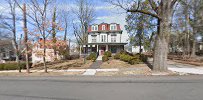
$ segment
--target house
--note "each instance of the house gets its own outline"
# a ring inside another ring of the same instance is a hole
[[[140,53],[140,46],[132,46],[131,51],[131,52],[137,54],[135,53]],[[142,54],[144,52],[146,52],[143,45],[142,47],[141,45],[141,50]]]
[[[13,47],[12,42],[11,40],[0,40],[0,60],[15,60],[16,56],[14,51],[15,51]]]
[[[47,62],[52,62],[56,59],[60,60],[61,59],[63,58],[63,54],[60,52],[66,51],[68,46],[68,42],[66,41],[61,40],[57,40],[55,46],[57,51],[56,53],[56,57],[55,55],[53,47],[54,49],[54,45],[53,40],[46,40],[46,45],[45,43],[46,51],[46,56],[45,58]],[[34,46],[32,50],[32,63],[43,63],[43,56],[44,52],[43,54],[44,48],[43,41],[45,40],[41,39],[35,43],[34,42]]]
[[[89,53],[94,52],[98,54],[99,55],[103,55],[105,51],[111,51],[112,53],[116,53],[122,51],[120,50],[124,50],[124,45],[128,44],[123,42],[122,41],[122,32],[120,25],[116,23],[112,23],[110,24],[106,23],[105,23],[98,24],[94,24],[89,26],[88,29],[88,42],[84,44],[80,45],[80,55],[85,54],[91,54]]]

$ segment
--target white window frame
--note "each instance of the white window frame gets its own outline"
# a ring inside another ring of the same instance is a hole
[[[92,31],[98,31],[98,25],[92,25],[91,29],[92,27]]]
[[[105,25],[102,25],[102,30],[106,30],[106,29]]]
[[[117,30],[117,25],[115,24],[111,24],[110,26],[110,30]]]
[[[107,35],[101,35],[101,42],[106,42],[106,38],[107,40],[106,36]]]
[[[111,35],[111,42],[116,42],[117,35]]]
[[[97,41],[97,36],[96,35],[92,35],[91,37],[92,39],[92,43],[96,43]]]

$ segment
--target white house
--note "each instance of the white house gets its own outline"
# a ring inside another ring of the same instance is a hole
[[[92,52],[95,52],[99,54],[99,55],[103,55],[105,51],[111,51],[112,53],[116,53],[122,50],[124,50],[124,45],[128,43],[126,43],[122,42],[122,31],[119,24],[115,23],[108,24],[106,23],[105,23],[98,24],[94,24],[89,26],[88,31],[88,43],[80,45],[80,54],[88,54]]]
[[[140,51],[140,46],[132,46],[132,53],[139,53]],[[142,53],[143,52],[145,52],[144,46],[141,46]]]
[[[45,58],[47,62],[52,62],[56,59],[60,60],[61,59],[63,58],[63,55],[60,55],[58,49],[61,48],[61,50],[67,50],[68,44],[69,44],[68,41],[58,40],[56,41],[56,45],[55,43],[57,49],[56,56],[55,56],[53,47],[54,45],[53,40],[46,40],[46,45],[45,43],[46,51]],[[35,43],[34,42],[34,46],[32,50],[32,63],[43,63],[43,57],[44,51],[43,47],[44,49],[43,41],[45,41],[41,39]]]
[[[15,60],[16,57],[14,48],[11,40],[0,40],[0,60]]]

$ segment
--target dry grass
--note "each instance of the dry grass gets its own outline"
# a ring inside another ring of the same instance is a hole
[[[97,71],[96,76],[121,76],[136,75],[152,75],[152,72],[150,68],[145,64],[139,64],[131,65],[125,62],[118,60],[113,59],[111,60],[107,61],[109,62],[104,62],[100,67],[100,68],[105,69],[117,68],[120,70],[117,72],[98,72]]]
[[[111,60],[110,60],[106,62],[105,62],[99,67],[103,69],[108,68],[120,68],[118,69],[123,68],[134,68],[143,67],[147,67],[148,68],[146,64],[137,64],[133,65],[129,64],[126,62],[125,62],[118,60],[113,59]]]
[[[64,70],[71,69],[85,69],[89,67],[90,67],[90,66],[92,63],[92,61],[87,61],[85,65],[83,62],[83,59],[78,59],[74,60],[68,60],[64,62],[54,64],[50,65],[47,66],[49,70],[50,69]],[[33,69],[42,70],[43,68],[43,66],[41,66],[32,68]]]
[[[7,73],[0,73],[0,76],[57,76],[72,75],[81,75],[83,73],[85,72],[47,72],[49,73],[40,72],[28,73],[30,74],[26,73],[22,73],[14,72],[9,72]]]

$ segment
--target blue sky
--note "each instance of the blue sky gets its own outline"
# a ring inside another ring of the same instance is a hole
[[[125,42],[128,38],[128,35],[124,28],[124,25],[126,25],[125,19],[126,13],[121,9],[111,5],[103,0],[89,0],[90,3],[94,6],[95,10],[95,19],[93,23],[94,23],[98,24],[103,22],[108,23],[117,23],[121,25],[121,29],[123,30],[123,40],[121,40]],[[75,1],[76,0],[58,0],[57,3],[58,7],[60,7],[62,9],[67,9],[67,11],[69,11],[76,6]],[[8,12],[8,4],[3,0],[1,0],[0,3],[0,13],[4,13]],[[18,34],[22,33],[22,22],[18,22]],[[70,26],[69,31],[69,38],[73,39],[74,37],[71,27],[71,25],[68,26]],[[18,15],[19,14],[21,13],[19,9],[17,11]],[[71,20],[75,20],[75,18],[73,19],[69,19]],[[70,15],[71,16],[72,16],[71,12]]]

